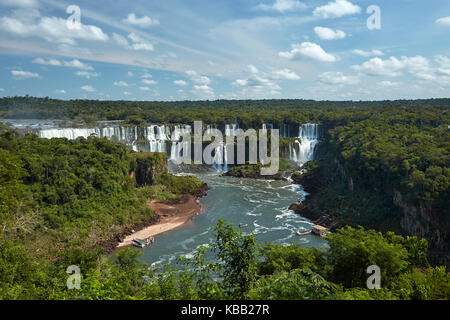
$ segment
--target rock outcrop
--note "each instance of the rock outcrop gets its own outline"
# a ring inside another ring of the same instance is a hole
[[[157,177],[164,173],[168,171],[168,159],[166,153],[146,153],[142,152],[140,153],[133,153],[132,155],[135,159],[135,163],[132,171],[131,176],[135,178],[136,186],[140,187],[154,184]]]

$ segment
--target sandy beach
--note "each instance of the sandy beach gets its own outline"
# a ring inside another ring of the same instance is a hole
[[[148,205],[156,214],[160,216],[160,221],[157,223],[149,226],[132,234],[127,236],[122,242],[117,245],[117,248],[120,248],[132,245],[132,240],[136,238],[145,239],[172,230],[181,226],[198,213],[202,211],[201,206],[196,201],[196,197],[188,194],[181,202],[172,204],[153,201],[149,201]]]

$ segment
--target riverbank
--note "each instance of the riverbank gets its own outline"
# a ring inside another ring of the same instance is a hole
[[[196,214],[204,211],[203,207],[199,204],[198,199],[204,196],[209,188],[207,184],[203,183],[197,190],[189,194],[185,194],[180,198],[164,201],[157,201],[152,199],[148,199],[147,206],[153,210],[154,215],[149,219],[133,225],[123,225],[121,229],[114,232],[114,236],[96,243],[95,245],[103,248],[106,255],[117,249],[123,248],[130,245],[133,238],[148,238],[174,229],[179,227],[185,223]]]
[[[158,221],[142,229],[128,235],[115,247],[118,248],[123,248],[132,245],[132,240],[136,238],[144,239],[158,235],[165,232],[173,230],[181,226],[191,219],[194,216],[204,211],[204,209],[193,195],[185,195],[179,200],[175,201],[157,202],[152,200],[148,202],[148,206],[153,210],[158,217]]]

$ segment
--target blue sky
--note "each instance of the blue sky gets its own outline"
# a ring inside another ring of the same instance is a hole
[[[26,95],[47,96],[64,99],[186,100],[298,98],[322,100],[381,100],[385,99],[447,97],[450,87],[450,2],[446,0],[246,0],[157,0],[112,1],[0,0],[0,96]],[[380,10],[380,29],[368,29],[368,6],[377,6]],[[67,21],[74,11],[66,12],[70,5],[80,8],[80,23]]]

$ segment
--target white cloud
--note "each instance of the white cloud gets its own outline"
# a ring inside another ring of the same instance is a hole
[[[403,63],[395,57],[391,57],[387,60],[383,60],[377,57],[365,62],[361,66],[357,65],[352,67],[352,68],[361,73],[372,76],[386,76],[393,77],[398,76],[402,73],[400,72],[404,67]]]
[[[391,87],[398,86],[402,83],[399,82],[385,81],[381,81],[377,83],[379,85],[383,87]]]
[[[63,90],[57,90],[56,92],[60,94],[66,94],[67,93],[66,90],[62,89]]]
[[[37,58],[32,62],[34,63],[44,65],[55,66],[68,67],[80,69],[85,70],[93,70],[93,67],[86,64],[76,59],[74,59],[70,61],[62,61],[55,59],[50,59],[46,60],[42,58]]]
[[[446,26],[450,26],[450,17],[442,17],[444,18],[440,18],[436,20],[436,23],[442,25]]]
[[[285,80],[299,80],[302,78],[294,72],[288,69],[283,69],[281,70],[273,71],[272,73],[274,78],[276,79]]]
[[[253,65],[249,65],[247,66],[250,72],[254,74],[256,74],[260,71]]]
[[[435,55],[435,60],[439,65],[439,67],[437,69],[437,73],[442,76],[450,76],[450,60],[448,57],[441,55],[437,55],[436,57]]]
[[[154,47],[153,44],[144,39],[133,32],[127,35],[128,39],[121,35],[113,32],[112,37],[114,41],[114,42],[128,50],[154,51]],[[131,40],[131,43],[127,40]]]
[[[117,81],[113,83],[115,85],[113,86],[128,87],[128,83],[124,81]]]
[[[313,11],[313,15],[325,18],[330,18],[341,17],[347,15],[358,14],[361,12],[361,8],[359,6],[355,5],[349,1],[345,0],[335,0],[334,2],[330,2],[326,5],[318,7]]]
[[[210,99],[214,98],[215,94],[214,95],[214,90],[209,86],[205,84],[201,85],[194,85],[193,88],[192,92],[197,95],[201,97],[201,98]]]
[[[187,82],[183,80],[177,80],[173,81],[174,84],[180,86],[186,86],[187,84]]]
[[[315,32],[320,39],[325,40],[332,40],[343,39],[346,37],[346,33],[344,31],[340,30],[334,30],[329,28],[317,26],[314,29]]]
[[[22,37],[37,37],[42,38],[50,42],[71,45],[75,45],[77,44],[76,40],[105,41],[109,39],[108,35],[103,32],[101,28],[91,25],[86,25],[82,24],[77,28],[69,27],[66,19],[55,17],[43,17],[38,19],[22,18],[16,16],[6,17],[0,17],[0,28],[4,31]]]
[[[148,91],[151,89],[148,87],[139,87],[139,90],[144,91]]]
[[[154,80],[142,79],[142,83],[149,85],[154,85],[158,83],[158,82]]]
[[[96,89],[89,85],[85,85],[81,87],[81,89],[87,92],[95,92],[96,90]]]
[[[319,77],[319,82],[329,85],[345,85],[354,84],[358,83],[358,78],[354,76],[347,76],[340,72],[324,72],[326,73],[322,73]]]
[[[305,57],[316,60],[326,62],[334,62],[338,59],[335,56],[327,53],[318,45],[314,43],[308,42],[304,42],[300,44],[291,44],[292,49],[291,51],[283,52],[279,52],[279,56],[291,60],[297,59],[301,57]]]
[[[44,65],[55,66],[62,66],[62,62],[56,59],[50,59],[46,60],[41,58],[37,58],[32,62],[35,63]]]
[[[75,74],[78,76],[87,78],[88,79],[95,77],[99,77],[100,75],[99,73],[95,72],[81,71],[77,71]]]
[[[433,80],[435,77],[435,71],[430,66],[428,59],[421,56],[410,57],[403,56],[398,60],[395,56],[385,60],[377,57],[365,62],[361,65],[352,66],[352,68],[360,73],[372,76],[383,76],[394,77],[402,75],[403,71],[406,71],[420,79],[427,80]]]
[[[0,92],[3,92],[6,91],[2,88],[0,88]]]
[[[38,73],[29,72],[20,70],[12,70],[11,73],[15,79],[19,80],[21,79],[38,78],[40,77]]]
[[[127,18],[122,20],[124,22],[130,25],[132,25],[145,28],[146,27],[152,26],[159,25],[159,21],[157,19],[153,19],[147,16],[142,16],[144,17],[138,18],[134,13],[130,13]]]
[[[148,73],[144,73],[141,77],[142,78],[146,78],[144,79],[148,78],[152,78],[152,75]]]
[[[378,56],[382,56],[385,54],[380,50],[376,50],[376,49],[369,51],[367,51],[356,49],[352,51],[354,52],[352,53],[365,57]]]
[[[113,33],[112,36],[114,41],[119,45],[124,47],[128,47],[129,45],[129,43],[127,39],[123,36],[119,34],[115,33]]]
[[[196,83],[202,85],[209,85],[211,81],[207,76],[203,76],[197,73],[197,72],[193,70],[189,70],[185,72],[191,80]]]
[[[269,4],[264,4],[262,3],[256,6],[255,8],[259,10],[270,11],[277,11],[283,13],[289,11],[293,11],[305,9],[307,6],[303,3],[299,1],[295,0],[274,0],[276,1],[272,4],[268,5]]]
[[[154,46],[150,43],[134,33],[130,33],[128,36],[128,38],[132,40],[133,42],[130,47],[134,50],[153,51],[154,51]]]

